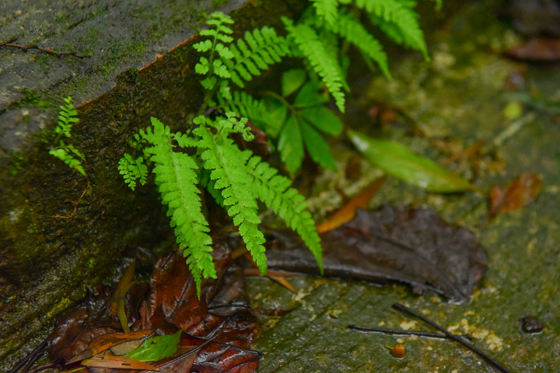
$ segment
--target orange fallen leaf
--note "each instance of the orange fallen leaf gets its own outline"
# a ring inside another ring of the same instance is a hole
[[[94,368],[117,369],[131,369],[144,370],[159,371],[159,368],[147,363],[128,358],[110,355],[105,355],[103,356],[95,356],[89,359],[83,360],[81,363],[82,365]]]
[[[366,208],[373,195],[375,195],[387,179],[386,174],[380,178],[375,180],[368,186],[357,196],[348,202],[346,205],[333,215],[322,223],[316,227],[319,233],[323,233],[335,229],[349,221],[354,217],[358,208]]]
[[[69,364],[92,357],[117,345],[127,342],[142,339],[153,333],[151,330],[143,330],[134,332],[102,335],[92,340],[86,349],[66,363]]]
[[[491,189],[489,195],[489,218],[492,218],[501,213],[508,213],[516,211],[522,208],[535,199],[540,192],[542,184],[542,178],[540,175],[533,173],[524,173],[509,183],[507,187],[503,188],[496,186]]]

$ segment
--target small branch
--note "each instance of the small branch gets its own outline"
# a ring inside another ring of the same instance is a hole
[[[401,330],[382,328],[375,328],[363,327],[355,325],[350,325],[346,328],[354,330],[365,332],[369,332],[389,334],[397,335],[412,336],[426,337],[430,338],[445,339],[449,339],[446,335],[439,333],[434,333],[417,331],[407,330]]]
[[[392,307],[395,309],[407,314],[420,320],[438,330],[446,335],[450,339],[454,340],[475,353],[487,361],[491,365],[500,372],[505,373],[511,373],[511,371],[506,368],[488,355],[470,343],[466,341],[462,338],[450,332],[446,329],[440,326],[434,322],[430,320],[419,314],[413,310],[405,306],[398,303],[395,303]]]
[[[64,55],[73,56],[81,59],[93,57],[90,55],[78,55],[76,51],[62,52],[57,52],[52,50],[48,47],[44,48],[39,46],[35,44],[31,45],[22,45],[10,43],[0,44],[0,47],[7,47],[18,48],[25,52],[30,49],[36,49],[55,56],[59,57]]]
[[[51,216],[51,218],[57,218],[70,219],[76,214],[78,205],[81,201],[83,197],[84,197],[90,186],[90,182],[88,177],[87,179],[88,183],[86,188],[78,200],[79,201],[73,202],[72,202],[75,206],[74,210],[70,215],[64,216]]]

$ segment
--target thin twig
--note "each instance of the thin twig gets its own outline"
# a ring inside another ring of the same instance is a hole
[[[440,326],[434,322],[428,319],[411,309],[399,303],[395,303],[392,307],[395,309],[405,313],[420,320],[438,330],[446,335],[450,339],[454,340],[475,353],[487,361],[491,365],[499,371],[503,373],[511,373],[511,371],[506,368],[498,362],[485,353],[462,338],[450,332],[446,329]]]
[[[14,373],[18,372],[22,368],[24,368],[24,371],[28,371],[31,366],[44,352],[48,344],[48,342],[46,339],[36,347],[31,353],[14,365],[15,366],[6,373]]]
[[[407,330],[388,329],[386,328],[364,327],[356,325],[350,325],[346,328],[353,330],[368,332],[380,333],[397,335],[412,336],[426,337],[430,338],[445,339],[449,339],[446,335],[439,333],[434,333],[417,331]]]
[[[66,216],[50,216],[53,218],[59,218],[70,219],[76,214],[78,205],[81,201],[83,197],[84,197],[90,186],[90,182],[88,177],[87,180],[88,183],[86,188],[78,200],[79,201],[73,202],[72,202],[75,206],[74,210],[70,215]]]
[[[52,50],[48,47],[44,48],[34,44],[32,45],[22,45],[10,43],[0,44],[0,47],[7,47],[18,48],[25,52],[30,49],[36,49],[47,53],[59,57],[63,55],[73,56],[82,59],[91,57],[91,55],[78,55],[76,51],[64,52],[57,52]]]

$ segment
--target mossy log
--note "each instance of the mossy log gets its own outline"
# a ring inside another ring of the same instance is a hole
[[[0,369],[4,370],[32,349],[51,329],[57,317],[83,295],[88,287],[106,280],[124,256],[139,248],[150,250],[173,238],[167,218],[152,185],[130,192],[117,171],[118,160],[128,148],[128,137],[149,124],[149,117],[154,116],[178,130],[189,116],[197,110],[203,97],[198,76],[192,71],[198,57],[192,46],[206,16],[218,5],[225,13],[241,7],[233,13],[236,34],[264,25],[280,26],[279,16],[299,12],[304,3],[297,1],[229,1],[190,1],[152,0],[141,2],[59,0],[55,2],[7,2],[0,17]],[[44,141],[55,126],[58,107],[66,96],[73,96],[80,121],[73,129],[73,142],[85,156],[86,179],[49,154],[50,144]],[[21,48],[13,45],[36,46],[58,52],[76,52],[76,55],[55,55],[44,50]],[[71,218],[59,218],[72,215],[77,199],[88,188]]]

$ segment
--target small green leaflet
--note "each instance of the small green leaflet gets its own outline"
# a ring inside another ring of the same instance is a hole
[[[145,362],[152,361],[158,361],[171,356],[176,352],[182,331],[181,329],[174,334],[170,335],[158,336],[152,337],[143,342],[138,348],[123,357]]]
[[[403,145],[394,141],[378,139],[373,139],[353,131],[348,131],[349,137],[358,150],[372,163],[388,174],[401,179],[406,182],[423,188],[429,191],[445,193],[456,192],[468,190],[479,191],[471,183],[453,171],[442,167],[438,165],[429,159],[416,154]]]
[[[282,79],[282,96],[286,97],[290,95],[300,88],[303,83],[307,80],[307,74],[305,70],[297,69],[294,69],[287,71],[283,74]]]

